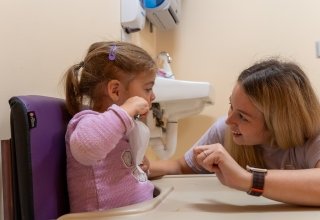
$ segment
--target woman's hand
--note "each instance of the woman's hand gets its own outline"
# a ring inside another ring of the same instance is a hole
[[[195,159],[198,164],[210,172],[215,173],[219,179],[221,183],[232,188],[244,191],[248,191],[251,186],[252,178],[252,174],[247,171],[240,166],[231,156],[221,144],[214,144],[208,145],[198,146],[194,148]]]

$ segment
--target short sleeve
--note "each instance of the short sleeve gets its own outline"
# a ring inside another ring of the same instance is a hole
[[[308,168],[315,168],[316,165],[319,160],[320,162],[320,135],[318,135],[310,144],[306,149],[306,161]]]
[[[227,125],[225,124],[226,118],[226,116],[220,118],[215,122],[213,124],[204,134],[185,154],[184,157],[187,164],[195,173],[208,173],[208,171],[207,171],[198,165],[197,164],[194,160],[193,148],[196,146],[207,145],[217,143],[224,145],[224,140],[225,132]]]

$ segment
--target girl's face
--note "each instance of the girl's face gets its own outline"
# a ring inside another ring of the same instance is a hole
[[[144,98],[149,104],[151,108],[151,102],[155,99],[155,95],[153,92],[153,88],[155,81],[156,73],[152,74],[143,72],[137,75],[130,81],[126,91],[127,95],[128,96],[124,98],[127,99],[134,96],[138,96]]]
[[[239,145],[253,145],[266,144],[270,142],[270,133],[267,129],[265,125],[263,114],[258,110],[245,93],[241,85],[237,84],[234,88],[230,97],[230,107],[228,113],[228,117],[226,123],[230,128],[232,133],[234,142]]]

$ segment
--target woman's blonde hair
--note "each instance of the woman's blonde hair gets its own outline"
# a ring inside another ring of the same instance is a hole
[[[318,135],[320,130],[320,106],[319,101],[315,93],[307,76],[298,65],[290,62],[282,62],[276,59],[273,59],[260,62],[243,71],[238,78],[237,83],[242,86],[245,92],[249,97],[254,105],[263,113],[266,127],[271,135],[270,145],[284,149],[302,146],[309,139],[311,139]],[[239,146],[233,142],[232,137],[229,130],[226,135],[227,144],[226,145],[232,155],[243,168],[247,165],[265,167],[260,152],[253,146]]]
[[[68,111],[72,116],[82,110],[85,105],[91,107],[101,105],[101,100],[102,92],[101,88],[103,84],[109,80],[116,79],[125,82],[126,86],[134,77],[134,76],[142,72],[153,74],[158,70],[155,62],[149,54],[143,49],[131,43],[115,41],[108,42],[97,42],[92,44],[89,48],[86,56],[83,61],[70,67],[65,74],[65,82],[66,104]]]

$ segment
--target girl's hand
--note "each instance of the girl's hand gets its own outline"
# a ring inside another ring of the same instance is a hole
[[[128,114],[132,117],[139,115],[146,115],[148,112],[150,108],[149,103],[143,98],[136,96],[132,97],[131,97],[124,102],[121,106],[124,110],[128,112]]]
[[[144,156],[142,163],[139,165],[142,170],[143,170],[148,176],[150,172],[149,170],[150,166],[150,162],[146,156]]]
[[[215,173],[219,179],[221,183],[232,188],[244,191],[248,191],[251,185],[252,178],[252,174],[247,171],[240,166],[231,156],[221,144],[213,144],[211,145],[198,146],[194,148],[195,159],[198,164],[210,172]]]

